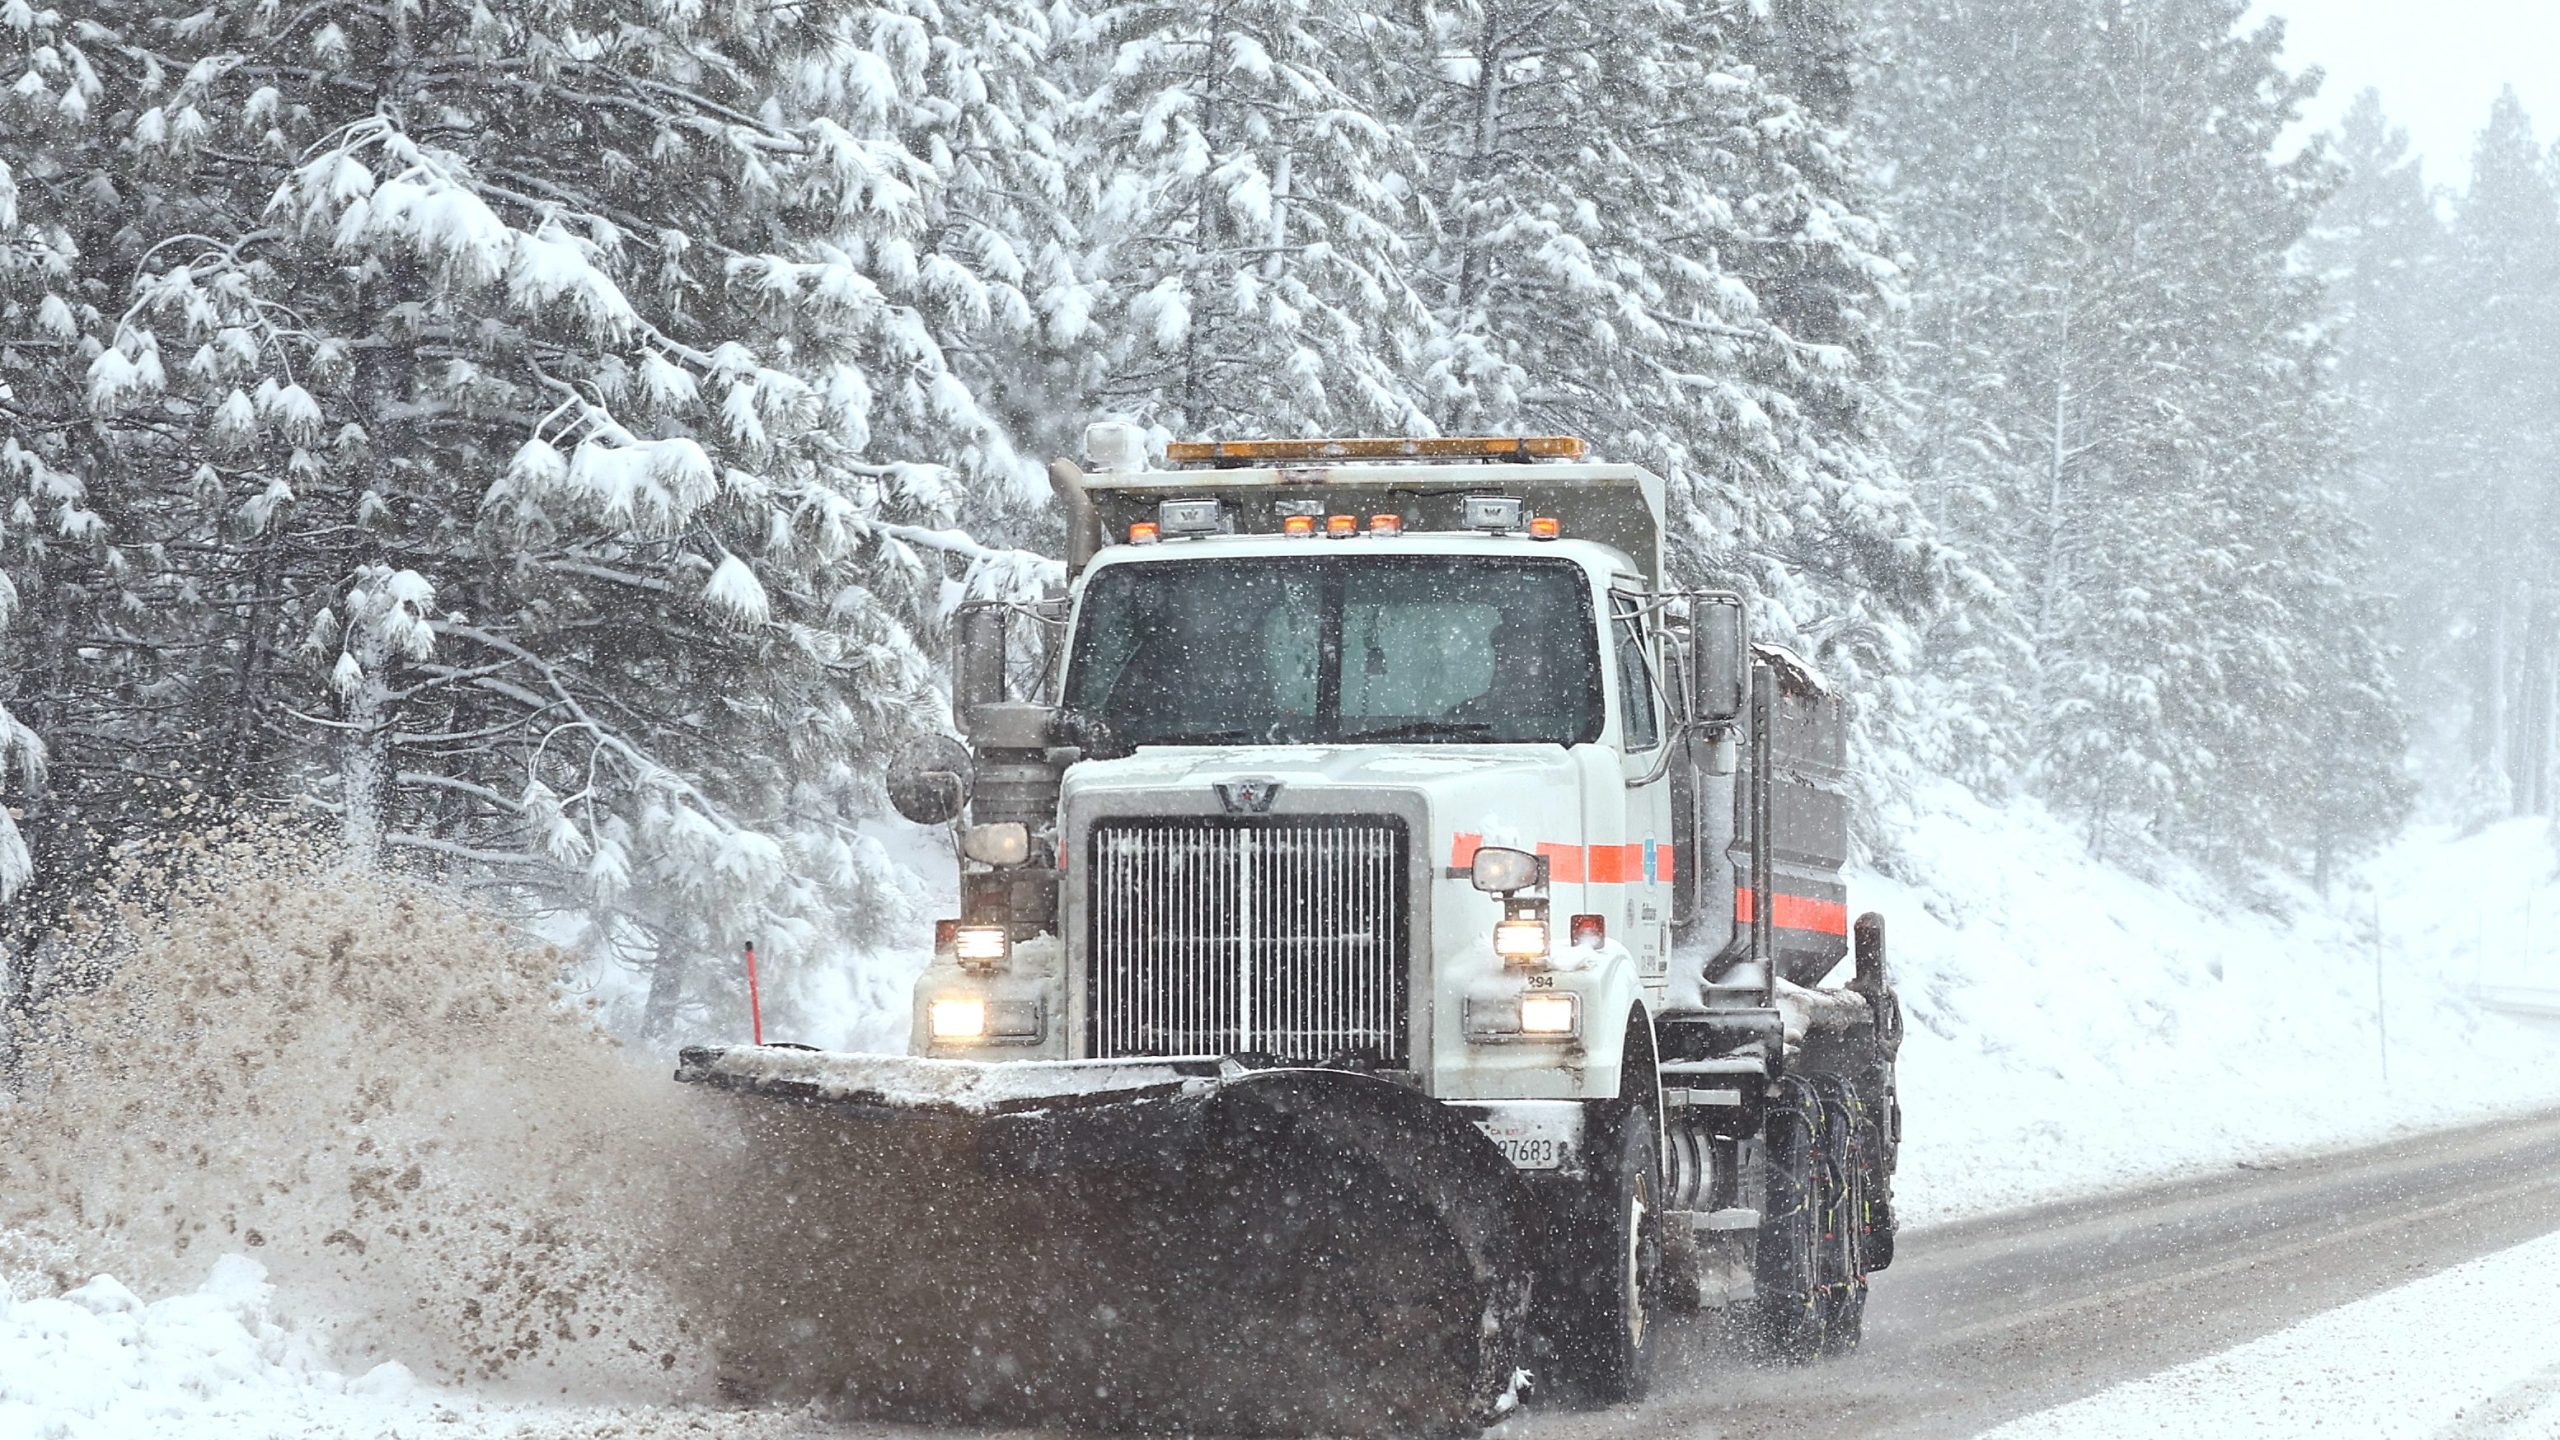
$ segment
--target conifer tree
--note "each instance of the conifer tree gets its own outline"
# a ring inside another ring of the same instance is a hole
[[[2445,352],[2451,380],[2448,410],[2460,438],[2454,458],[2460,479],[2433,492],[2451,524],[2466,583],[2454,592],[2463,686],[2471,698],[2467,746],[2476,789],[2503,813],[2549,813],[2554,804],[2555,701],[2560,701],[2560,544],[2552,539],[2560,514],[2552,499],[2552,477],[2560,461],[2560,254],[2560,194],[2522,102],[2510,90],[2498,101],[2476,146],[2470,187],[2455,210],[2451,302],[2465,318]]]
[[[1134,0],[1103,12],[1098,29],[1110,61],[1078,113],[1101,183],[1094,227],[1107,301],[1097,321],[1108,339],[1093,398],[1096,408],[1190,435],[1417,433],[1429,427],[1405,380],[1425,316],[1408,280],[1414,161],[1405,137],[1358,87],[1367,67],[1342,61],[1368,50],[1363,6],[1283,0]]]
[[[2099,850],[2137,836],[2238,860],[2313,843],[2293,802],[2318,776],[2323,738],[2308,731],[2311,697],[2389,690],[2369,631],[2380,611],[2338,599],[2359,573],[2357,529],[2335,482],[2344,463],[2318,330],[2320,292],[2291,258],[2332,178],[2320,154],[2284,155],[2283,134],[2315,80],[2284,69],[2280,24],[2245,30],[2239,0],[2096,0],[2030,8],[1948,0],[1899,0],[1887,8],[1895,71],[1878,98],[1877,132],[1892,147],[1906,220],[1938,282],[1917,322],[1927,350],[1916,456],[1935,508],[1998,580],[1962,634],[1970,698],[2012,703],[2029,724],[2015,739],[2036,789],[2082,815]],[[2389,804],[2362,805],[2361,836],[2393,822]],[[1997,87],[1966,84],[1987,65],[2002,76]],[[2363,660],[2335,673],[2341,651]]]
[[[93,592],[127,572],[111,668],[147,671],[149,723],[199,746],[198,773],[327,809],[356,846],[463,866],[533,905],[587,916],[595,941],[652,967],[651,1029],[672,1025],[688,965],[748,937],[817,952],[902,909],[885,856],[860,831],[886,750],[940,710],[923,644],[958,544],[943,531],[971,485],[1017,483],[1026,467],[951,361],[951,344],[1028,328],[1040,282],[987,224],[942,205],[973,141],[950,141],[981,89],[915,17],[818,5],[744,10],[631,5],[602,31],[546,5],[350,5],[292,12],[222,3],[174,30],[109,2],[55,47],[82,121],[31,221],[69,236],[71,278],[96,311],[80,397],[134,514],[97,504],[107,544],[79,579]],[[945,134],[929,159],[905,142]]]
[[[1444,428],[1553,430],[1588,436],[1604,455],[1657,467],[1671,486],[1674,564],[1685,579],[1742,585],[1762,596],[1774,631],[1859,682],[1893,670],[1940,574],[1908,495],[1883,466],[1879,425],[1894,385],[1885,332],[1902,299],[1897,247],[1876,219],[1843,119],[1803,105],[1781,83],[1790,62],[1828,74],[1846,63],[1803,39],[1842,32],[1827,5],[1790,6],[1804,32],[1781,32],[1749,5],[1661,1],[1605,8],[1478,0],[1423,6],[1406,42],[1426,48],[1393,69],[1409,79],[1437,219],[1424,288],[1439,323],[1426,399]]]
[[[2405,133],[2391,124],[2378,93],[2368,90],[2354,101],[2337,134],[2337,156],[2345,176],[2305,248],[2305,259],[2326,285],[2331,327],[2337,338],[2337,381],[2351,466],[2348,493],[2371,530],[2388,538],[2389,564],[2373,568],[2371,583],[2388,591],[2393,671],[2402,694],[2461,695],[2467,683],[2458,637],[2469,627],[2460,587],[2443,582],[2471,564],[2474,541],[2464,533],[2460,494],[2471,489],[2460,456],[2456,375],[2443,360],[2468,321],[2453,280],[2451,241]],[[2441,723],[2418,728],[2420,770],[2458,778],[2468,758],[2448,751]]]

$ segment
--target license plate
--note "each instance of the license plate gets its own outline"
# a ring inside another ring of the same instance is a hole
[[[1564,1161],[1565,1146],[1563,1141],[1547,1137],[1512,1137],[1489,1135],[1494,1144],[1515,1168],[1527,1170],[1560,1169]]]
[[[1490,1103],[1469,1117],[1476,1127],[1517,1171],[1561,1171],[1575,1164],[1574,1148],[1581,1136],[1581,1107],[1574,1101],[1507,1101]]]

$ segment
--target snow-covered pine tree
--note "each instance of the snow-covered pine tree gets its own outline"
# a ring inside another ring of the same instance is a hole
[[[61,45],[90,130],[31,223],[104,231],[71,264],[105,320],[82,378],[152,546],[136,645],[177,657],[176,709],[211,738],[201,763],[253,793],[296,794],[341,816],[351,839],[472,870],[529,903],[589,918],[596,942],[652,965],[651,1028],[670,1025],[688,964],[749,938],[812,956],[903,916],[892,866],[861,830],[890,743],[939,711],[920,637],[941,603],[949,551],[975,552],[941,530],[973,480],[1012,484],[1024,467],[952,366],[948,344],[1023,324],[1022,285],[981,273],[991,236],[938,208],[945,174],[904,146],[978,98],[968,70],[937,66],[929,35],[878,11],[825,5],[739,10],[636,3],[584,18],[541,4],[213,5],[184,27],[160,27],[141,5],[95,3]]]
[[[1096,358],[1098,292],[1087,234],[1097,201],[1094,176],[1075,152],[1076,57],[1091,45],[1090,23],[1072,6],[1029,0],[901,0],[861,7],[850,24],[864,48],[894,62],[897,87],[860,95],[847,88],[851,68],[822,53],[802,62],[813,100],[895,124],[899,143],[931,170],[927,251],[966,264],[976,283],[962,294],[970,323],[949,333],[945,347],[952,366],[999,424],[994,437],[1017,448],[1010,468],[1019,485],[972,490],[964,515],[987,522],[1019,503],[1045,504],[1044,457],[1069,453],[1080,440]]]
[[[2555,806],[2554,765],[2560,739],[2560,508],[2551,478],[2560,466],[2560,189],[2519,98],[2510,90],[2497,103],[2475,149],[2471,185],[2454,211],[2455,257],[2447,300],[2463,318],[2444,353],[2449,375],[2447,414],[2460,437],[2447,483],[2429,491],[2446,515],[2464,583],[2453,590],[2452,645],[2461,658],[2461,682],[2471,698],[2467,756],[2481,791],[2503,796],[2510,813],[2551,813]]]
[[[16,761],[0,773],[0,801],[14,813],[0,842],[0,889],[19,890],[16,904],[0,908],[0,947],[17,948],[34,916],[53,913],[86,882],[80,857],[95,855],[97,836],[158,809],[164,797],[154,786],[185,739],[168,717],[175,708],[170,661],[136,639],[170,597],[147,582],[158,536],[135,520],[135,491],[88,411],[86,371],[104,348],[123,300],[87,257],[112,249],[134,199],[98,167],[100,83],[86,56],[77,15],[20,5],[0,22],[0,130],[10,141],[0,160],[0,713],[0,744]]]
[[[2344,437],[2352,458],[2350,496],[2371,530],[2388,538],[2385,564],[2373,568],[2371,581],[2389,594],[2393,672],[2403,695],[2463,694],[2461,586],[2444,583],[2470,565],[2476,540],[2464,530],[2463,497],[2472,489],[2460,451],[2454,370],[2444,362],[2458,333],[2471,322],[2454,293],[2450,239],[2405,133],[2391,124],[2377,91],[2360,93],[2341,124],[2335,148],[2345,176],[2304,248],[2306,262],[2324,281],[2335,340]],[[2436,706],[2417,732],[2421,772],[2457,781],[2466,769],[2458,722]]]
[[[1091,154],[1100,189],[1092,236],[1101,258],[1104,349],[1091,407],[1190,435],[1413,434],[1429,427],[1407,384],[1427,318],[1408,281],[1417,164],[1407,133],[1377,108],[1374,30],[1391,23],[1346,0],[1131,1],[1099,13],[1100,73],[1077,111],[1081,152]]]
[[[1895,65],[1877,98],[1876,132],[1892,149],[1903,214],[1935,282],[1919,323],[1936,362],[1919,366],[1921,450],[1932,505],[2008,584],[1970,633],[2023,637],[2025,664],[2011,683],[1977,677],[1975,695],[2016,696],[2033,727],[2018,737],[2041,791],[2085,817],[2095,846],[2138,834],[2229,857],[2258,857],[2311,840],[2282,817],[2323,753],[2303,722],[2342,625],[2371,627],[2374,613],[2324,599],[2354,574],[2356,530],[2336,491],[2335,409],[2326,395],[2315,286],[2290,259],[2330,179],[2323,158],[2282,153],[2282,134],[2315,80],[2282,67],[2280,25],[2246,29],[2240,0],[2090,0],[2030,8],[1955,0],[1893,0],[1885,9]],[[2344,649],[2370,655],[2369,632]]]
[[[1846,34],[1827,5],[1791,5],[1801,30],[1783,30],[1746,3],[1563,6],[1515,0],[1423,4],[1416,28],[1395,38],[1426,48],[1390,67],[1410,91],[1438,222],[1423,288],[1439,320],[1426,398],[1443,428],[1551,430],[1588,436],[1603,454],[1658,467],[1672,486],[1675,560],[1684,579],[1741,584],[1761,596],[1773,631],[1861,685],[1897,670],[1938,571],[1925,526],[1882,461],[1877,424],[1893,387],[1885,333],[1902,296],[1896,244],[1871,215],[1871,197],[1841,118],[1788,92],[1788,76],[1831,76],[1843,62],[1805,39]]]

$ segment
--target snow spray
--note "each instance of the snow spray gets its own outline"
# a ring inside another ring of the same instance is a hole
[[[690,1198],[736,1156],[717,1109],[611,1042],[555,992],[564,959],[424,885],[352,868],[311,839],[271,826],[208,826],[203,832],[135,853],[89,913],[68,916],[47,944],[87,969],[88,986],[55,998],[41,1032],[23,1039],[17,1094],[0,1097],[0,1279],[19,1289],[63,1288],[107,1271],[143,1290],[191,1288],[222,1254],[244,1254],[267,1266],[281,1306],[324,1335],[337,1360],[394,1359],[445,1379],[644,1401],[698,1391],[710,1364],[683,1295],[687,1263],[712,1221]]]

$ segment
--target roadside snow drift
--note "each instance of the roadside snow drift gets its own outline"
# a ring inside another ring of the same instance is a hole
[[[2211,1167],[2256,1163],[2560,1101],[2560,1030],[2485,1012],[2462,993],[2474,973],[2522,974],[2520,918],[2536,887],[2555,933],[2560,931],[2560,869],[2543,822],[2515,822],[2466,839],[2422,829],[2376,858],[2327,902],[2303,887],[2268,887],[2250,904],[2186,866],[2164,860],[2147,880],[2091,859],[2081,836],[2033,803],[1993,808],[1953,785],[1926,784],[1896,823],[1908,841],[1899,876],[1853,875],[1853,907],[1884,911],[1910,1031],[1901,1059],[1906,1128],[1899,1193],[1908,1219],[1919,1224]],[[2508,909],[2481,914],[2484,894],[2507,896]]]

